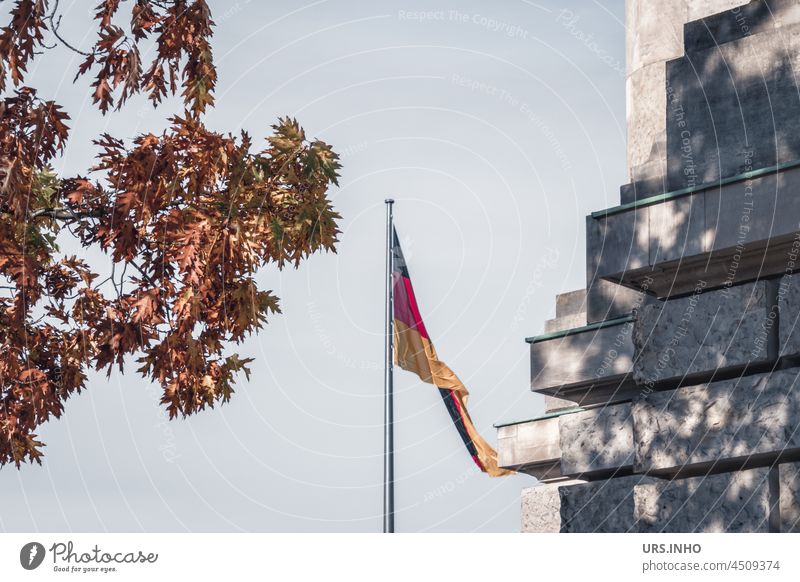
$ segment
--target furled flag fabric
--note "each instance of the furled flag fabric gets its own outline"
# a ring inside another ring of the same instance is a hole
[[[467,390],[452,370],[438,358],[421,317],[403,254],[395,230],[393,245],[393,261],[394,357],[395,364],[408,371],[416,373],[423,381],[433,384],[438,388],[447,410],[470,455],[481,470],[494,477],[512,473],[498,467],[496,452],[477,432],[471,420],[466,407],[469,394]]]

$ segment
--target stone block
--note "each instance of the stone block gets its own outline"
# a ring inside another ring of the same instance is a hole
[[[779,334],[779,348],[781,357],[800,355],[800,274],[794,273],[782,278],[778,286]],[[793,258],[789,258],[792,271],[800,266],[800,238],[793,253]]]
[[[522,490],[521,499],[521,527],[523,533],[561,533],[561,500],[559,488],[565,485],[572,485],[584,482],[573,480],[527,488]]]
[[[703,286],[699,284],[694,295],[645,305],[637,313],[632,336],[634,348],[634,378],[638,384],[650,388],[672,379],[684,380],[712,375],[721,371],[769,361],[778,354],[770,352],[776,349],[777,327],[770,318],[771,298],[767,291],[767,282],[759,282],[741,285],[722,290],[703,292]]]
[[[779,476],[780,500],[779,504],[780,512],[780,531],[786,533],[800,533],[800,463],[785,463],[778,466]]]
[[[635,475],[560,487],[559,487],[561,510],[561,532],[566,533],[621,533],[638,531],[634,502],[634,487],[654,482],[652,478]]]
[[[585,314],[586,308],[586,289],[580,289],[573,291],[556,295],[556,318],[560,318],[570,316],[579,316]]]
[[[634,518],[640,533],[715,533],[720,532],[743,533],[765,533],[769,531],[771,508],[770,497],[769,468],[759,468],[750,470],[670,481],[657,481],[637,484],[634,488]]]
[[[575,413],[560,418],[559,434],[561,454],[561,471],[563,475],[570,476],[600,473],[606,471],[614,471],[632,466],[634,461],[633,417],[630,403],[623,403]]]
[[[789,369],[649,394],[634,401],[632,408],[635,439],[635,471],[669,476],[681,473],[697,473],[712,468],[733,468],[757,461],[764,463],[774,461],[781,455],[800,454],[800,430],[797,423],[800,418],[800,392],[797,385],[798,369]]]

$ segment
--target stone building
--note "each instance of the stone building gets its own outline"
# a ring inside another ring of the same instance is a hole
[[[545,323],[545,334],[530,338],[532,391],[545,395],[546,413],[540,419],[498,426],[500,465],[533,475],[541,483],[522,492],[522,530],[537,532],[800,532],[800,277],[794,273],[800,263],[800,57],[800,3],[796,0],[627,0],[627,38],[628,184],[622,186],[620,205],[587,216],[587,288],[556,297],[556,318]]]

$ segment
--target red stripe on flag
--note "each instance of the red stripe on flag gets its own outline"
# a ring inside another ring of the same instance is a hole
[[[394,318],[402,322],[410,328],[416,330],[424,339],[429,339],[426,329],[421,317],[415,297],[411,281],[407,278],[396,272],[392,274],[394,281],[393,285],[394,299]]]

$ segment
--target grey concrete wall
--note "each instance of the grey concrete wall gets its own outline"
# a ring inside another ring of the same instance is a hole
[[[672,475],[679,471],[705,470],[716,464],[770,459],[775,460],[779,455],[800,454],[800,392],[798,384],[798,369],[785,370],[651,394],[633,403],[633,419],[635,434],[635,470],[642,472],[659,472]]]
[[[723,186],[707,187],[721,179],[800,158],[800,98],[794,74],[800,64],[800,4],[793,0],[671,0],[627,0],[628,169],[634,184],[622,188],[624,202],[669,190],[692,188],[694,194],[587,219],[587,288],[584,312],[576,307],[580,292],[559,297],[556,319],[547,323],[547,331],[566,330],[635,312],[636,321],[619,342],[621,324],[536,343],[531,345],[532,389],[549,395],[551,409],[581,402],[621,401],[610,387],[625,384],[625,399],[637,392],[635,400],[501,429],[501,461],[510,465],[558,469],[558,476],[595,478],[620,469],[639,473],[625,477],[576,483],[556,483],[526,490],[522,498],[523,531],[602,532],[755,532],[800,530],[800,449],[800,397],[796,395],[797,368],[759,374],[781,354],[781,366],[800,363],[800,280],[746,281],[786,273],[800,257],[800,168],[753,177]],[[751,375],[712,383],[714,377],[737,375],[744,369]],[[649,392],[681,384],[696,384],[662,392]],[[671,300],[662,302],[643,296],[640,291]]]

